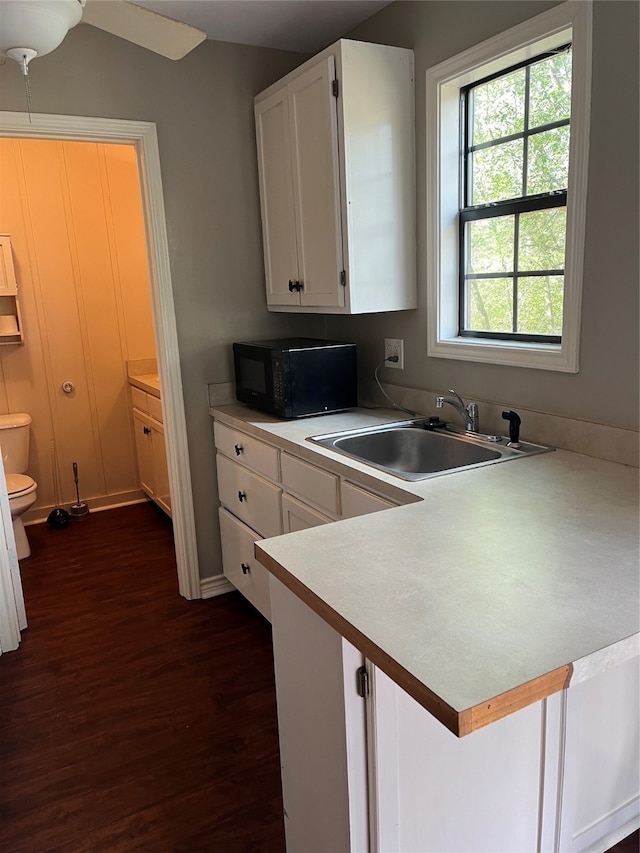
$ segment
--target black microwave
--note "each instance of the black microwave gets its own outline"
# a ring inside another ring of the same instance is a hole
[[[295,418],[338,411],[357,406],[357,379],[356,344],[344,343],[307,338],[286,338],[262,341],[233,343],[233,349],[237,400],[282,418]]]

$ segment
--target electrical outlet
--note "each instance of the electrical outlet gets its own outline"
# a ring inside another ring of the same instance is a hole
[[[404,369],[404,354],[403,339],[385,339],[385,359],[396,356],[398,360],[394,362],[392,361],[385,361],[385,366],[390,368],[399,369]]]

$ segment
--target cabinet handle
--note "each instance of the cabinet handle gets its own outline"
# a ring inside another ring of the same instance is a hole
[[[243,448],[241,445],[235,444],[234,447],[236,455],[238,456],[243,452]]]
[[[144,426],[143,428],[143,432],[146,436],[147,435],[151,434],[151,429],[146,426]]]
[[[246,493],[242,492],[243,491],[238,491],[238,498],[240,502],[243,502],[246,498]]]
[[[250,573],[250,566],[244,563],[241,563],[241,565],[242,573],[245,575]]]
[[[288,283],[288,287],[290,292],[293,292],[297,290],[296,285],[297,284],[294,280],[290,279],[289,279]]]
[[[297,286],[296,288],[298,292],[299,292],[304,289],[304,283],[300,281],[298,281],[299,282],[296,282]]]

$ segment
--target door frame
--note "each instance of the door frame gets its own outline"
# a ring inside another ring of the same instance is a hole
[[[164,204],[156,123],[93,117],[39,114],[0,111],[0,137],[78,141],[134,145],[136,151],[145,226],[155,340],[162,397],[179,591],[186,599],[202,598],[201,591],[183,393]],[[0,495],[7,486],[0,480]]]

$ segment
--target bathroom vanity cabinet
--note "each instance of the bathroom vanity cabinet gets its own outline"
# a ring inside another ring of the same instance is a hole
[[[171,517],[171,503],[162,410],[160,397],[133,385],[130,385],[136,451],[140,486],[144,492],[162,508]]]
[[[377,511],[396,505],[390,501],[349,482],[344,478],[311,464],[276,445],[262,440],[242,430],[216,420],[214,425],[220,506],[219,511],[224,575],[266,618],[270,619],[269,573],[254,558],[254,541],[329,523],[338,519]]]
[[[254,98],[267,299],[269,310],[352,314],[416,308],[414,131],[413,54],[410,50],[342,39]]]

